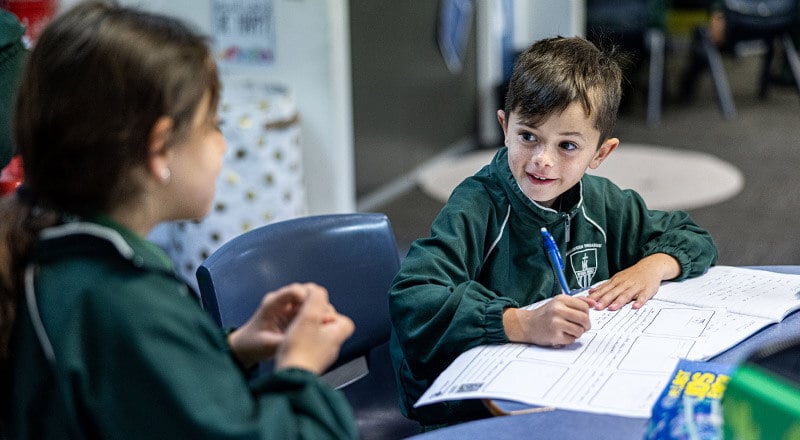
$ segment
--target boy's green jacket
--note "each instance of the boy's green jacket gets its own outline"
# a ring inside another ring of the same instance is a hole
[[[459,185],[433,223],[430,237],[417,240],[412,246],[389,292],[391,317],[394,327],[392,353],[404,412],[425,425],[449,424],[486,414],[479,402],[458,401],[411,408],[433,381],[458,355],[475,346],[508,343],[502,322],[504,308],[524,306],[560,293],[560,285],[544,251],[540,228],[547,227],[554,237],[563,256],[566,278],[571,289],[583,288],[604,280],[653,253],[665,253],[677,258],[681,267],[680,279],[700,275],[716,262],[717,251],[710,235],[691,221],[687,213],[649,210],[639,195],[630,190],[622,190],[605,178],[585,174],[581,182],[561,196],[565,213],[545,208],[528,199],[519,188],[508,166],[507,148],[501,148],[491,163]]]
[[[174,274],[171,262],[159,248],[107,219],[96,223],[71,223],[44,231],[51,237],[40,241],[35,250],[35,302],[39,311],[31,311],[21,299],[14,336],[9,439],[39,438],[190,439],[253,438],[287,439],[356,438],[356,431],[349,405],[339,391],[332,390],[315,375],[300,369],[288,369],[250,381],[233,357],[224,332],[201,308],[197,298]],[[52,348],[54,364],[44,355]]]

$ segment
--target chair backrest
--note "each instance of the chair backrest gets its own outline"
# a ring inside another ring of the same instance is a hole
[[[599,41],[616,35],[633,34],[631,33],[642,34],[649,28],[655,26],[653,22],[654,0],[586,0],[586,15],[587,35],[593,40]]]
[[[762,38],[787,31],[798,23],[798,9],[797,0],[723,0],[723,12],[725,17],[726,37],[738,40],[743,40],[753,38]]]
[[[204,307],[222,327],[240,326],[251,316],[265,293],[294,282],[314,282],[328,289],[331,302],[337,310],[355,320],[356,330],[343,346],[338,359],[331,369],[368,353],[370,349],[388,341],[391,327],[388,306],[388,291],[392,280],[399,269],[399,254],[390,223],[386,215],[373,213],[355,213],[303,217],[266,225],[237,236],[222,246],[201,264],[197,271],[199,287]]]

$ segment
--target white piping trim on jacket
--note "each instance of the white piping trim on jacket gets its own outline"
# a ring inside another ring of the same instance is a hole
[[[556,210],[555,209],[546,207],[540,204],[526,195],[517,182],[515,181],[517,188],[520,192],[526,198],[538,208],[542,210],[551,212],[556,213],[560,212]]]
[[[593,220],[586,214],[584,205],[580,207],[581,211],[583,214],[584,218],[598,229],[602,234],[604,238],[604,241],[607,242],[607,236],[605,231],[600,227],[598,223]]]
[[[25,274],[25,293],[28,309],[32,324],[45,356],[52,364],[55,364],[55,357],[52,345],[48,337],[39,313],[38,307],[35,296],[34,287],[34,269],[33,265],[29,265],[26,269]]]
[[[502,224],[499,232],[496,238],[485,255],[481,265],[485,264],[488,258],[491,254],[501,239],[505,228],[509,220],[511,211],[511,205],[509,204],[505,218]]]
[[[117,231],[97,224],[85,222],[72,222],[45,229],[40,232],[40,239],[47,239],[58,238],[78,233],[83,233],[105,239],[113,244],[120,254],[127,259],[131,259],[135,254],[133,249]]]
[[[84,222],[74,222],[48,228],[41,231],[39,235],[40,239],[51,239],[63,237],[78,233],[96,236],[107,240],[125,257],[129,259],[136,255],[133,249],[118,232],[96,224]],[[55,364],[55,356],[52,344],[48,337],[40,315],[35,294],[34,265],[27,265],[24,276],[25,296],[31,321],[42,349],[47,360]]]

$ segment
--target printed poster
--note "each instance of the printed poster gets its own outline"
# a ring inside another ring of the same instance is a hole
[[[276,46],[274,5],[272,0],[212,0],[211,23],[211,29],[214,40],[215,57],[221,66],[229,65],[234,66],[269,66],[274,63]]]

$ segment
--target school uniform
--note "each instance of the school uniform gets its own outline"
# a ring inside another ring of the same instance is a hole
[[[202,310],[196,295],[175,276],[171,262],[159,248],[106,218],[96,222],[72,223],[45,230],[33,253],[36,311],[20,301],[13,341],[13,376],[10,438],[190,438],[194,439],[245,438],[357,438],[350,408],[341,393],[328,387],[314,374],[298,369],[287,369],[251,381],[232,355],[225,332]]]
[[[506,148],[501,148],[488,165],[459,185],[432,224],[430,237],[417,240],[412,246],[389,292],[391,315],[394,327],[392,352],[404,413],[426,425],[447,424],[488,415],[479,401],[455,401],[415,408],[411,407],[433,381],[458,355],[475,346],[508,343],[502,321],[504,308],[523,306],[560,294],[561,288],[544,250],[540,229],[546,226],[554,237],[563,256],[566,278],[570,289],[587,288],[655,253],[666,253],[676,258],[681,268],[679,279],[700,275],[716,262],[717,251],[709,234],[692,222],[687,213],[649,210],[640,196],[632,190],[622,190],[607,179],[585,174],[580,182],[561,196],[559,210],[546,208],[530,200],[520,189],[509,168]]]

